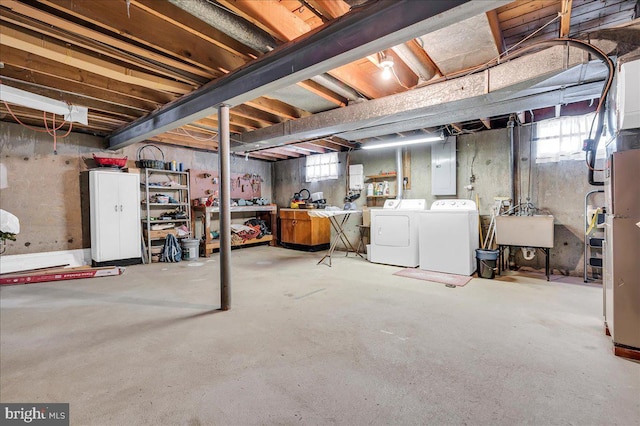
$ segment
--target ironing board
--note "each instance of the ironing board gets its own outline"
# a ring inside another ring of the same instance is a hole
[[[362,210],[308,210],[308,215],[311,217],[317,217],[328,218],[333,228],[336,232],[336,235],[333,240],[328,251],[317,264],[323,263],[328,258],[328,266],[331,266],[331,258],[339,240],[341,239],[346,249],[346,255],[347,257],[350,251],[356,253],[358,256],[363,257],[353,246],[345,234],[344,229],[344,225],[352,214],[362,214]]]

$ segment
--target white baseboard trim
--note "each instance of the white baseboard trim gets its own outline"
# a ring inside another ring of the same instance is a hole
[[[4,255],[0,256],[0,273],[9,273],[39,268],[43,268],[67,264],[72,267],[87,265],[91,265],[91,249],[82,249],[48,252],[12,255]]]

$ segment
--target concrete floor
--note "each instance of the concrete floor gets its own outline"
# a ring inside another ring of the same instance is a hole
[[[262,246],[232,251],[233,276],[232,310],[219,312],[218,256],[189,263],[132,266],[122,276],[2,288],[0,292],[0,399],[4,402],[70,402],[71,424],[119,425],[130,424],[208,425],[287,424],[506,424],[632,425],[640,421],[640,364],[612,356],[610,339],[603,334],[601,288],[588,285],[514,276],[491,280],[474,279],[464,287],[457,288],[391,275],[402,268],[373,264],[337,253],[332,268],[315,263],[322,255]]]

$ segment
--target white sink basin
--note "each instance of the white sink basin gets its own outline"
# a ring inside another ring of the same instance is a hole
[[[535,247],[552,248],[554,244],[554,230],[553,223],[555,218],[551,215],[536,215],[532,216],[496,216],[496,240],[498,245],[508,245],[530,247]]]

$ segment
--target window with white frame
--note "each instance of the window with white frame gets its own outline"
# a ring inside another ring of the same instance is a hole
[[[584,160],[586,152],[582,151],[583,141],[589,137],[593,121],[595,117],[595,112],[580,116],[574,116],[560,117],[541,121],[536,123],[535,127],[534,140],[536,144],[536,163],[552,162],[556,162],[564,160]],[[604,155],[604,144],[600,143],[598,149],[598,156]],[[593,132],[598,123],[594,123]]]
[[[339,161],[337,152],[330,152],[332,153],[310,155],[306,157],[306,182],[312,182],[331,179],[338,179],[338,165]]]

